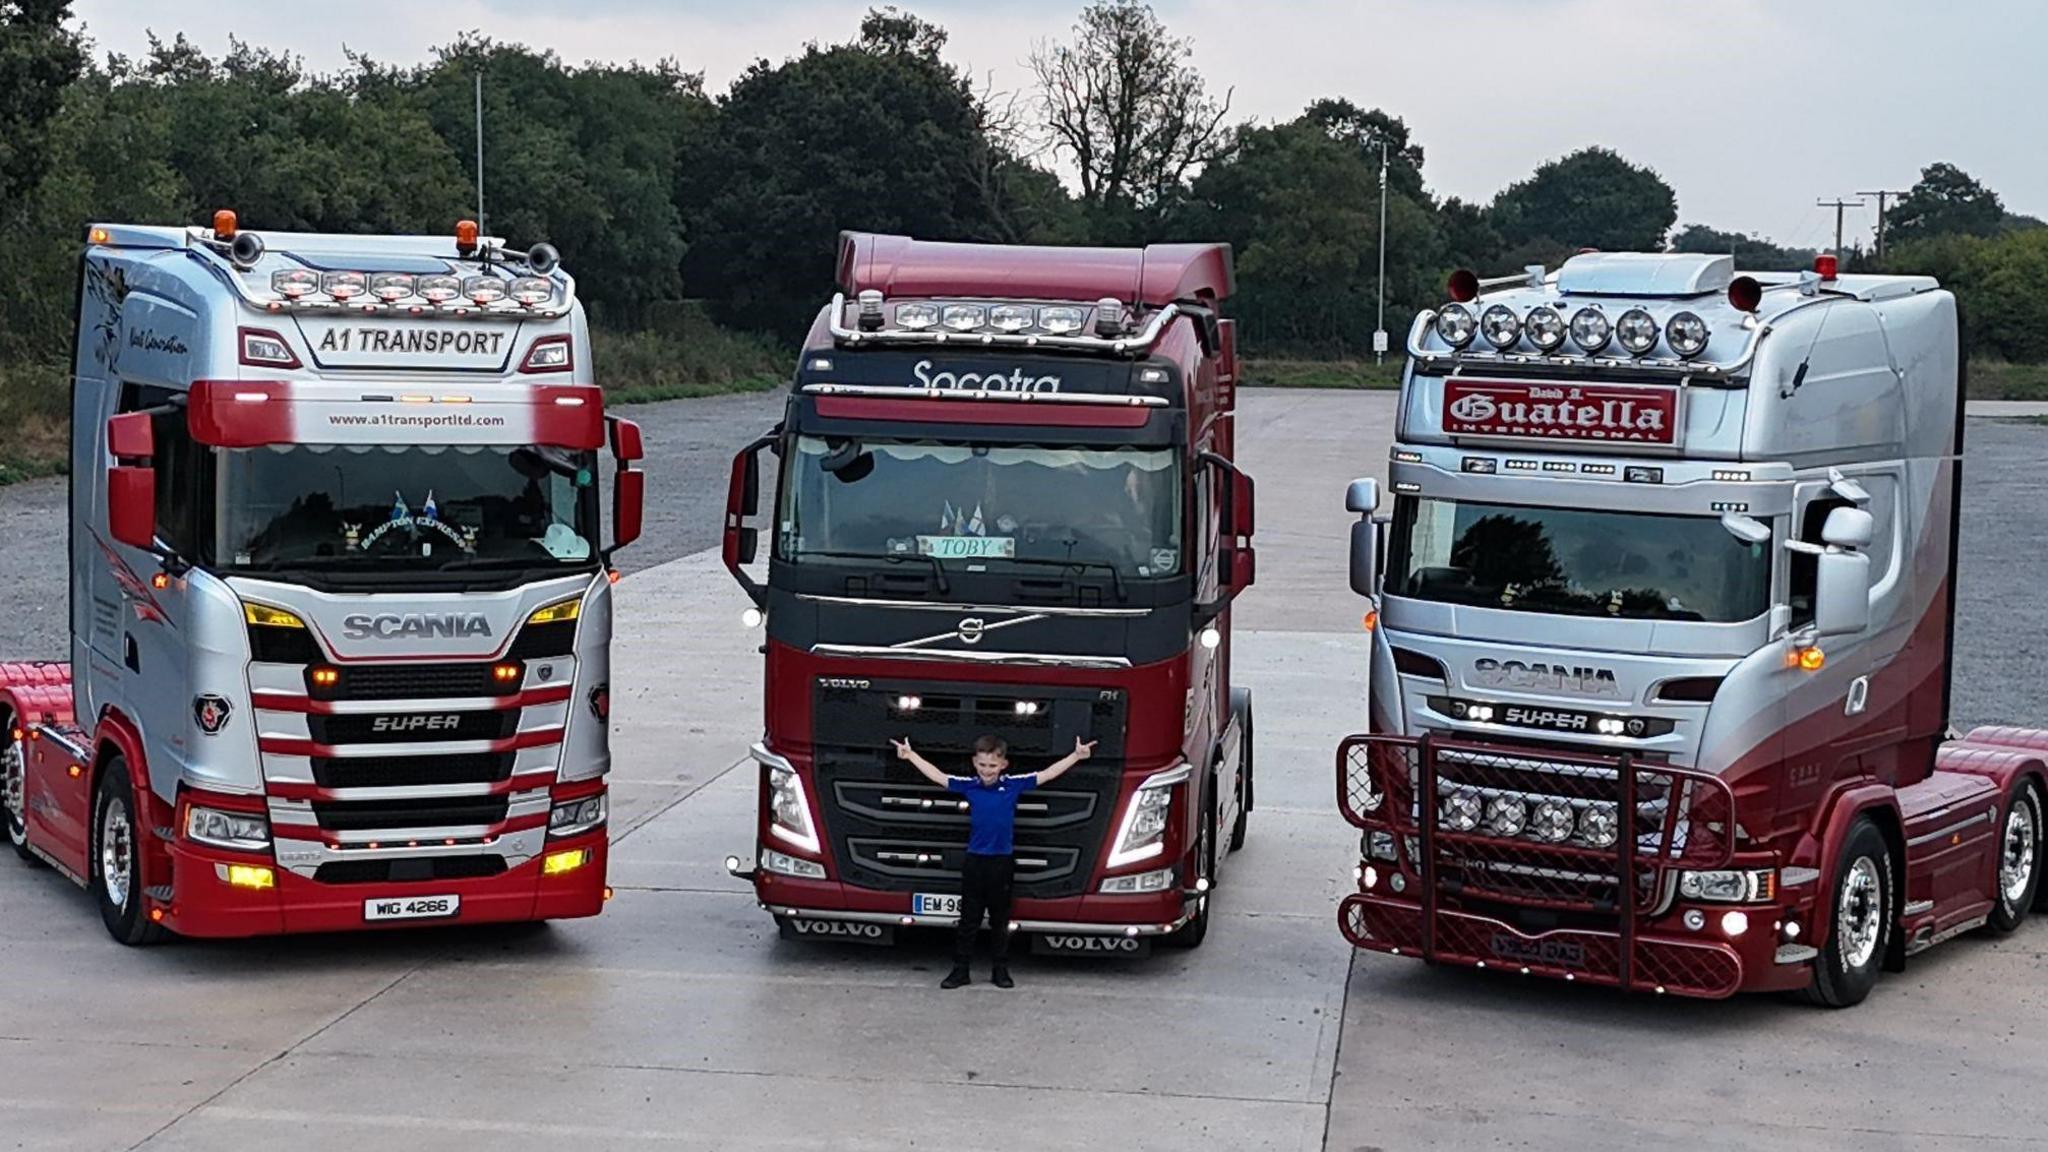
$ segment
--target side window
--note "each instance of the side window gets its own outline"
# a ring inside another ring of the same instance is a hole
[[[1796,629],[1814,622],[1814,600],[1817,583],[1818,564],[1815,556],[1790,551],[1789,578],[1789,602],[1792,612],[1791,626]],[[1820,494],[1810,501],[1800,515],[1797,538],[1808,543],[1820,544],[1825,523],[1830,512],[1837,508],[1854,506],[1852,502],[1834,496],[1822,488]]]
[[[205,449],[191,439],[186,412],[178,394],[162,387],[123,385],[121,412],[150,411],[155,450],[157,536],[187,559],[201,559],[195,550],[203,538],[202,523],[208,500]]]

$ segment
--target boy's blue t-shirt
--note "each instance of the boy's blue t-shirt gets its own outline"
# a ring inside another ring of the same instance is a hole
[[[1017,802],[1022,793],[1035,789],[1038,783],[1036,773],[1004,776],[993,785],[984,785],[978,776],[948,778],[948,790],[964,795],[970,809],[970,836],[966,851],[971,855],[994,856],[1011,855],[1014,843],[1014,821]]]

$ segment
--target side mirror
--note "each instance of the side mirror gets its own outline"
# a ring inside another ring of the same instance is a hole
[[[611,448],[615,458],[622,462],[638,461],[644,458],[644,447],[641,429],[636,422],[616,417],[607,417]]]
[[[618,466],[614,479],[612,516],[613,526],[613,543],[606,551],[606,555],[637,540],[643,531],[645,495],[645,474],[629,465],[645,456],[641,430],[635,422],[615,417],[607,417],[610,445]]]
[[[1346,510],[1366,518],[1377,511],[1380,500],[1380,488],[1376,478],[1367,477],[1353,480],[1348,487],[1346,497]]]
[[[1234,468],[1227,474],[1231,485],[1230,502],[1230,522],[1224,526],[1228,535],[1239,538],[1248,538],[1254,535],[1255,517],[1255,487],[1253,479],[1246,473]]]
[[[1379,484],[1376,478],[1367,477],[1353,480],[1347,488],[1346,509],[1360,517],[1351,527],[1349,565],[1349,577],[1352,590],[1358,595],[1372,597],[1378,595],[1379,531],[1372,518],[1380,502]]]
[[[1836,548],[1863,549],[1869,546],[1874,536],[1874,516],[1861,508],[1839,507],[1830,511],[1823,525],[1822,537],[1825,544]]]
[[[114,462],[109,467],[107,489],[109,532],[116,541],[139,550],[155,552],[155,474],[153,466],[154,440],[151,418],[147,413],[127,413],[110,418],[107,429],[109,458]],[[138,463],[123,464],[122,460],[132,460]]]
[[[757,606],[765,605],[766,589],[744,571],[745,566],[754,563],[758,553],[758,530],[747,522],[760,510],[760,452],[774,444],[776,438],[771,434],[755,441],[735,456],[732,462],[725,519],[722,557],[726,566]]]
[[[1814,598],[1815,630],[1821,636],[1850,635],[1864,631],[1870,623],[1869,593],[1870,589],[1869,556],[1858,552],[1829,551],[1816,556],[1817,580]],[[1828,527],[1832,529],[1835,516],[1853,509],[1840,509],[1830,515]]]

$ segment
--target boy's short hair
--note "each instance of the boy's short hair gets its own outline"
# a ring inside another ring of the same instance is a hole
[[[1007,758],[1007,744],[1005,740],[992,734],[986,734],[979,737],[973,745],[973,751],[975,755],[991,754]]]

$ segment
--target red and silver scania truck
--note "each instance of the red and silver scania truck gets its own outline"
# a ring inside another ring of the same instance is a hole
[[[1222,858],[1243,841],[1253,797],[1251,697],[1230,679],[1230,601],[1253,581],[1253,486],[1235,462],[1233,328],[1216,311],[1233,286],[1226,245],[1159,245],[1140,250],[981,246],[852,233],[842,237],[836,295],[807,336],[783,422],[734,460],[724,556],[765,619],[766,734],[751,752],[760,772],[757,842],[751,867],[729,859],[789,936],[888,941],[901,926],[954,924],[969,821],[963,805],[896,759],[889,740],[906,736],[933,759],[964,766],[976,736],[1002,736],[1019,771],[1056,759],[1081,739],[1098,742],[1094,757],[1018,805],[1015,921],[1040,950],[1135,955],[1160,938],[1192,946],[1207,932],[1210,887]],[[780,458],[765,581],[753,574],[762,452]]]
[[[210,229],[96,225],[82,259],[71,451],[69,662],[0,663],[0,750],[7,835],[16,851],[88,887],[117,940],[343,930],[398,924],[538,920],[594,915],[604,904],[612,551],[638,534],[643,494],[638,428],[605,415],[574,283],[546,244],[515,254],[464,221],[450,237],[337,236],[246,232],[224,211]],[[600,542],[599,455],[608,442],[618,460],[612,544]]]
[[[1700,998],[1751,990],[1802,990],[1824,1005],[1853,1005],[1914,953],[1972,929],[2013,930],[2040,894],[2048,733],[2008,728],[1948,732],[1961,486],[1963,365],[1955,300],[1928,277],[1838,275],[1831,256],[1803,275],[1738,275],[1726,256],[1590,254],[1491,283],[1455,274],[1449,302],[1415,322],[1389,470],[1392,519],[1377,521],[1378,481],[1353,482],[1352,587],[1374,601],[1368,733],[1347,738],[1338,754],[1339,804],[1362,833],[1358,891],[1342,902],[1341,929],[1357,946],[1432,961]]]

